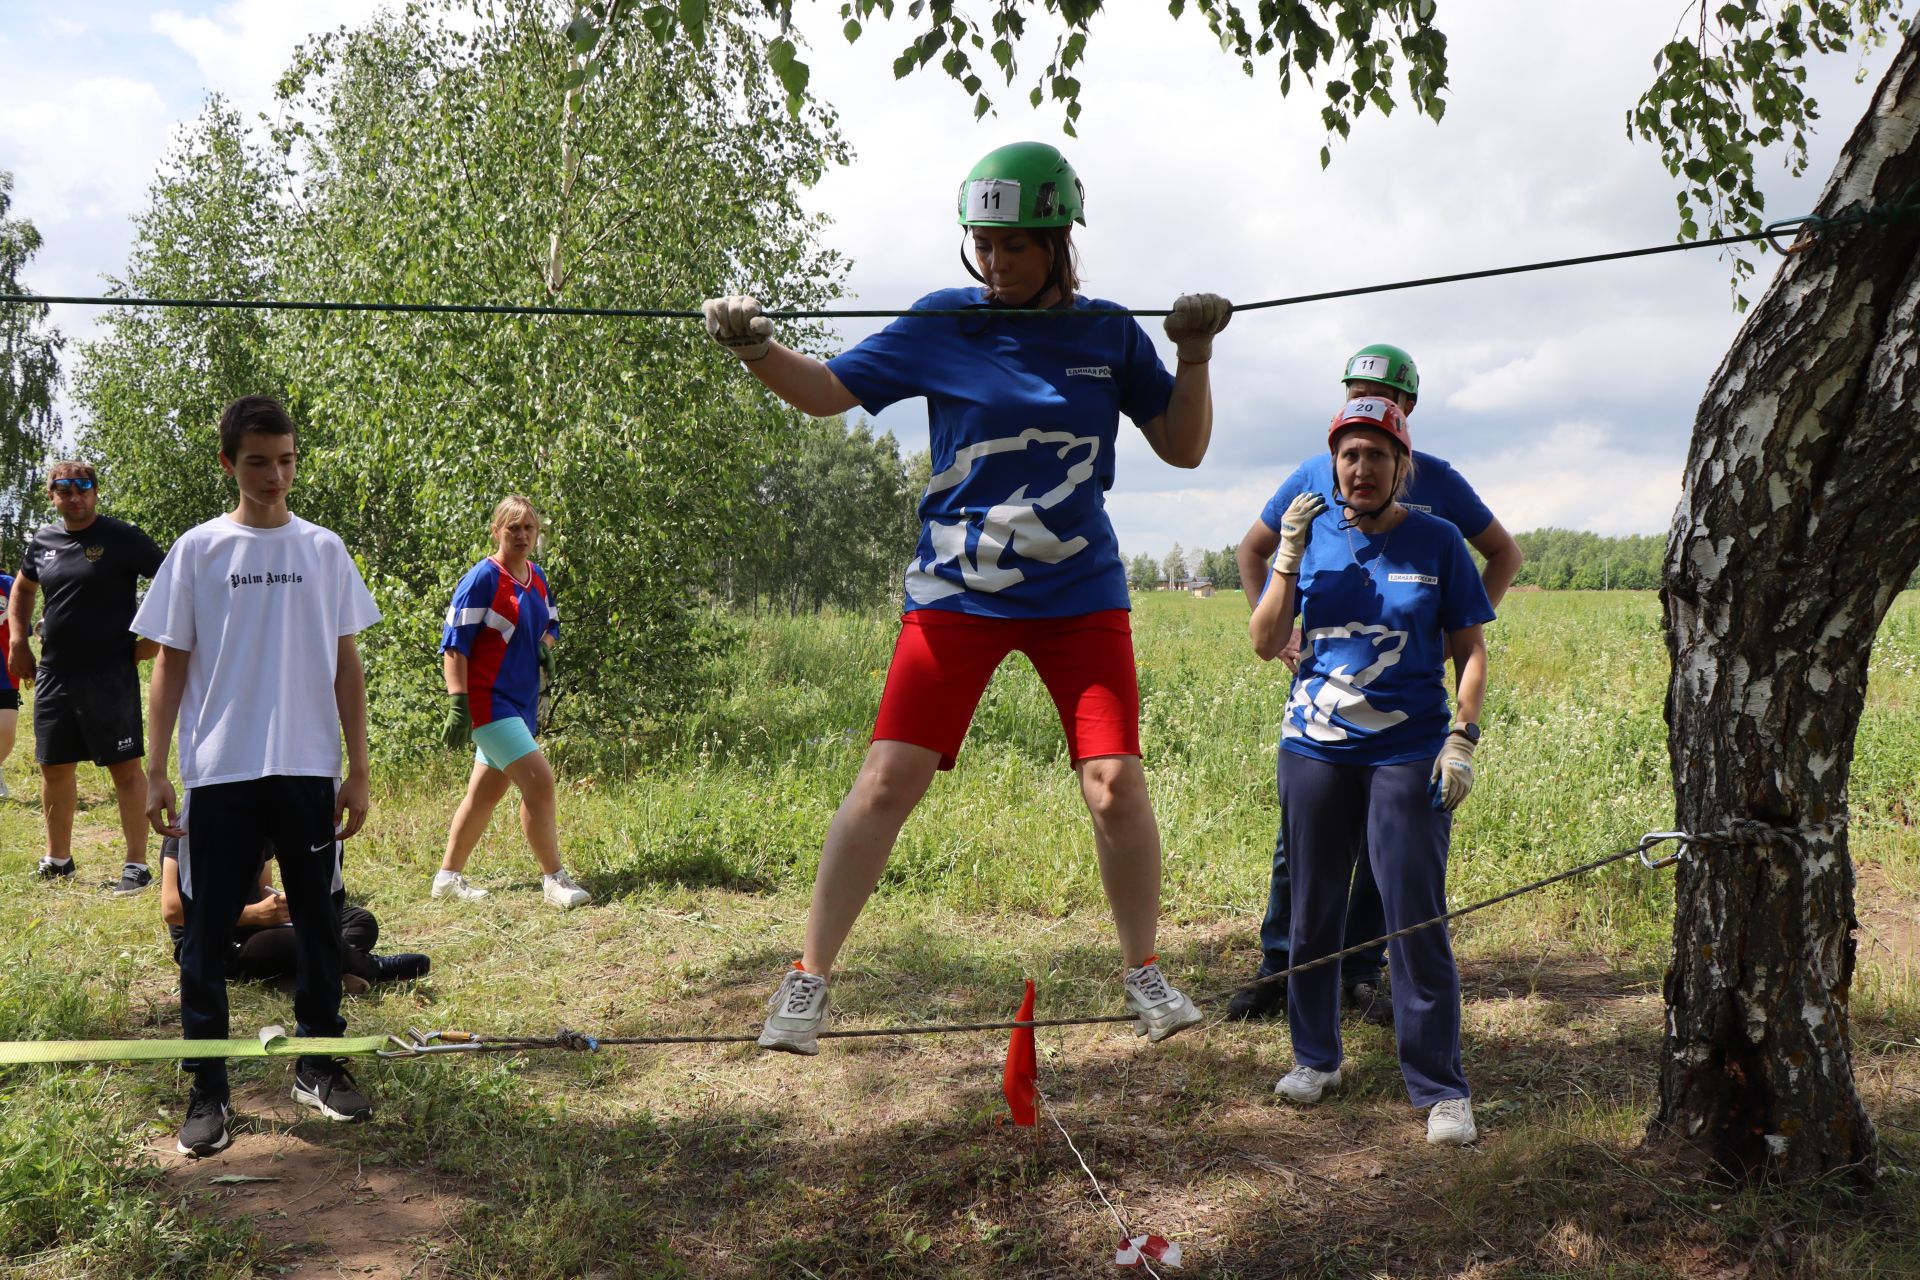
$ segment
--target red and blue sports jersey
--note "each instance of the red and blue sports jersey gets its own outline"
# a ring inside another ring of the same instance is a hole
[[[464,654],[468,661],[468,703],[475,728],[515,715],[534,727],[539,690],[538,649],[545,635],[558,633],[558,619],[543,570],[530,562],[526,583],[516,582],[494,556],[474,564],[457,585],[444,624],[441,648]]]
[[[6,666],[5,656],[10,652],[10,623],[7,614],[11,591],[15,578],[11,575],[0,572],[0,690],[9,690],[15,687]]]

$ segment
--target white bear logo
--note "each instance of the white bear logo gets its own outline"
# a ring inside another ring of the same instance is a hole
[[[979,516],[978,539],[970,556],[968,546],[972,519],[958,522],[929,521],[932,558],[916,559],[906,573],[906,592],[915,603],[926,604],[969,590],[997,593],[1026,579],[1022,569],[1001,564],[1002,553],[1008,550],[1027,559],[1056,564],[1080,552],[1089,544],[1083,536],[1062,540],[1040,520],[1039,513],[1064,501],[1078,486],[1093,478],[1100,442],[1098,437],[1028,429],[1015,436],[980,442],[957,450],[953,464],[931,478],[928,496],[960,485],[982,460],[998,454],[1025,452],[1031,445],[1054,446],[1053,457],[1064,462],[1079,449],[1085,452],[1068,465],[1063,482],[1039,495],[1029,495],[1026,483]],[[948,564],[959,568],[961,583],[935,573],[935,567]]]
[[[1372,661],[1356,673],[1344,662],[1319,679],[1303,678],[1297,682],[1283,717],[1282,739],[1305,737],[1318,742],[1344,741],[1351,737],[1347,725],[1366,732],[1377,732],[1408,719],[1405,711],[1382,712],[1371,705],[1362,691],[1388,668],[1398,663],[1408,640],[1408,632],[1391,630],[1383,625],[1353,622],[1344,626],[1316,628],[1304,637],[1309,646],[1345,640],[1359,641],[1357,658],[1372,655]]]

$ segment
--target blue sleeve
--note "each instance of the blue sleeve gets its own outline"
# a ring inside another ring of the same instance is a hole
[[[923,337],[939,319],[905,316],[894,319],[888,326],[825,363],[868,413],[876,414],[898,401],[925,394],[913,377],[922,364]],[[911,309],[942,308],[963,304],[936,292],[917,300]]]
[[[1443,463],[1442,483],[1438,486],[1440,499],[1433,513],[1449,521],[1469,540],[1482,534],[1494,522],[1494,515],[1464,477],[1453,467]]]
[[[546,589],[545,596],[548,618],[545,634],[556,637],[559,635],[560,627],[557,605],[554,601],[550,584],[546,574],[539,566],[535,565],[533,569]]]
[[[1457,530],[1452,530],[1452,536],[1446,539],[1441,616],[1443,630],[1449,633],[1493,621],[1496,615],[1465,541]]]
[[[1166,413],[1173,389],[1174,379],[1161,362],[1149,336],[1136,320],[1129,317],[1123,319],[1128,326],[1126,358],[1120,375],[1119,408],[1137,427]]]
[[[1289,475],[1262,510],[1260,518],[1267,527],[1277,532],[1280,527],[1282,518],[1287,508],[1296,497],[1310,490],[1311,484],[1307,463],[1302,463]]]
[[[440,647],[442,651],[452,650],[463,655],[470,655],[474,641],[491,607],[497,588],[497,576],[490,560],[485,560],[468,571],[456,588],[445,619]]]

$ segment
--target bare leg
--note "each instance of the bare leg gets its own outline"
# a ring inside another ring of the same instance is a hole
[[[138,757],[107,766],[115,791],[117,805],[127,849],[126,862],[145,865],[147,859],[148,835],[150,829],[145,814],[147,794],[144,761]]]
[[[1109,756],[1084,759],[1078,766],[1083,796],[1091,815],[1102,882],[1112,910],[1124,959],[1129,967],[1138,967],[1155,953],[1161,889],[1161,843],[1140,758],[1133,756]]]
[[[878,881],[903,824],[928,788],[941,760],[937,751],[897,741],[884,740],[872,742],[857,778],[832,821],[824,843],[808,915],[803,963],[808,973],[829,977],[837,954]]]
[[[461,872],[482,836],[496,806],[510,785],[507,774],[476,761],[470,777],[468,790],[453,818],[443,859],[442,871]]]
[[[0,709],[0,766],[4,766],[5,762],[10,756],[16,742],[17,724],[19,712],[15,709]]]
[[[58,860],[65,860],[71,856],[71,835],[77,804],[76,764],[41,765],[43,811],[46,826],[48,854]]]
[[[554,773],[543,753],[537,750],[508,764],[505,775],[521,793],[521,822],[528,843],[542,871],[548,875],[561,870],[557,830],[557,799]]]

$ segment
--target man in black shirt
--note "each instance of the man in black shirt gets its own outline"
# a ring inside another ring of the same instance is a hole
[[[146,658],[129,627],[136,609],[136,580],[153,576],[164,558],[161,549],[138,527],[98,514],[97,476],[90,464],[62,460],[51,468],[48,493],[61,522],[41,527],[30,540],[7,609],[12,634],[6,666],[16,683],[35,682],[34,721],[48,848],[36,871],[44,879],[72,876],[71,833],[77,802],[77,763],[86,758],[109,770],[128,850],[116,894],[136,894],[152,882],[146,859],[148,836],[141,696],[135,662]],[[44,591],[42,651],[37,665],[29,642],[35,598]]]

